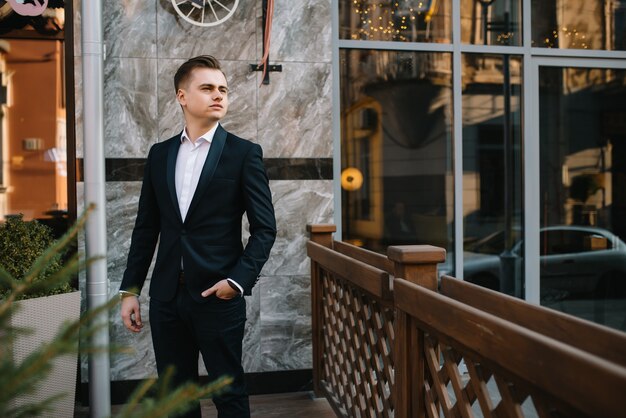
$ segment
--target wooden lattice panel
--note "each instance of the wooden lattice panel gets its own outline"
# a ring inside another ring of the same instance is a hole
[[[518,380],[508,375],[494,372],[476,358],[476,354],[439,342],[433,335],[425,334],[423,341],[423,352],[425,360],[424,401],[425,415],[431,418],[446,417],[487,417],[491,418],[502,417],[550,417],[581,416],[565,406],[559,404],[558,400],[549,398],[537,392],[534,397],[530,393],[533,389],[532,385]],[[461,371],[461,366],[467,370]]]
[[[315,393],[325,395],[339,416],[352,418],[475,417],[624,417],[622,401],[626,378],[626,358],[619,348],[626,346],[626,340],[622,334],[496,293],[450,278],[442,278],[440,292],[435,292],[437,280],[427,274],[440,259],[430,249],[393,247],[389,257],[394,260],[393,271],[387,262],[343,243],[333,250],[331,237],[326,237],[323,245],[310,241],[306,247],[312,262],[313,381]],[[396,275],[393,287],[389,286],[389,274]]]
[[[392,397],[393,373],[392,349],[393,345],[393,308],[327,272],[322,272],[323,322],[324,333],[322,365],[322,385],[339,411],[344,415],[350,417],[393,417]]]

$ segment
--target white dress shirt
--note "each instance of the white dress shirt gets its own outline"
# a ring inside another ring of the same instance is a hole
[[[181,143],[176,160],[175,177],[175,187],[181,215],[183,221],[185,220],[190,204],[198,184],[200,176],[208,154],[217,127],[217,123],[214,128],[200,136],[194,143],[189,137],[185,128],[181,136]]]
[[[213,138],[218,125],[217,123],[212,129],[202,135],[194,142],[188,136],[186,126],[181,136],[181,143],[176,160],[175,175],[175,187],[181,215],[183,222],[185,219],[192,199],[196,190],[202,170],[209,152]],[[243,289],[238,283],[230,278],[226,279],[238,288],[241,295],[243,295]],[[183,263],[181,259],[181,268]]]

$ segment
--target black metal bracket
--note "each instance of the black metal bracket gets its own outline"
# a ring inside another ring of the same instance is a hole
[[[270,83],[269,72],[282,72],[282,65],[269,65],[269,55],[268,53],[267,64],[268,62],[268,68],[263,79],[262,84],[268,85]],[[265,40],[265,31],[267,19],[267,9],[268,7],[267,0],[263,0],[262,5],[262,13],[263,11],[262,20],[263,40]],[[260,64],[250,64],[250,71],[264,71],[264,65]],[[263,41],[263,48],[262,55],[265,56],[265,44]]]
[[[268,65],[268,70],[265,74],[265,76],[262,83],[266,85],[269,84],[269,72],[282,72],[282,65],[281,65],[271,64],[273,65]],[[264,65],[254,64],[250,64],[250,71],[263,71],[263,69]]]

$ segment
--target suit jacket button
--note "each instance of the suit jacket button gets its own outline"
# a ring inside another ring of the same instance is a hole
[[[182,229],[181,232],[182,235],[185,235],[186,233],[186,229]]]

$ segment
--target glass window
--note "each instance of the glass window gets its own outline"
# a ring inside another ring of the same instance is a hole
[[[626,203],[626,190],[623,183],[626,178],[626,131],[624,123],[626,119],[626,70],[585,68],[539,67],[539,87],[541,228],[540,287],[542,304],[574,315],[626,331]]]
[[[570,0],[566,1],[546,0],[532,0],[531,6],[532,20],[532,45],[537,47],[571,49],[616,50],[626,50],[626,0]]]
[[[0,221],[8,216],[22,214],[25,220],[36,219],[52,228],[55,235],[59,236],[67,230],[68,216],[68,186],[73,180],[68,182],[66,98],[64,23],[64,6],[47,6],[48,2],[20,3],[4,4],[0,16],[0,110]],[[23,10],[27,10],[29,14],[19,14]]]
[[[522,222],[522,145],[521,122],[521,57],[515,56],[463,54],[462,101],[463,137],[463,176],[464,254],[464,280],[496,290],[500,290],[523,298],[523,257],[519,243],[523,235]]]
[[[342,50],[340,55],[341,77],[342,231],[344,240],[384,253],[388,245],[401,244],[431,244],[452,250],[453,214],[453,186],[451,166],[451,53],[401,52],[370,50]]]
[[[486,45],[512,45],[516,46],[521,45],[522,11],[521,6],[522,0],[461,0],[461,34],[463,43]]]
[[[391,41],[410,42],[427,42],[450,43],[451,39],[451,0],[339,0],[340,29],[340,39]]]
[[[626,70],[540,67],[538,85],[532,87],[539,96],[539,173],[524,173],[523,132],[533,128],[522,120],[523,56],[460,52],[468,49],[483,52],[492,48],[455,48],[461,56],[462,92],[455,92],[462,101],[462,165],[463,203],[463,275],[466,280],[522,298],[526,296],[526,280],[524,268],[524,178],[540,178],[540,248],[536,249],[539,262],[541,304],[626,331],[626,190],[623,186],[626,172]],[[432,244],[447,248],[450,256],[439,272],[453,275],[454,176],[452,170],[451,54],[427,52],[416,43],[413,51],[340,50],[342,205],[343,239],[381,252],[390,244]],[[626,0],[529,1],[533,33],[527,34],[535,47],[626,51]],[[339,39],[408,42],[451,42],[451,2],[339,0]],[[523,44],[522,0],[459,0],[462,44],[514,47]]]

